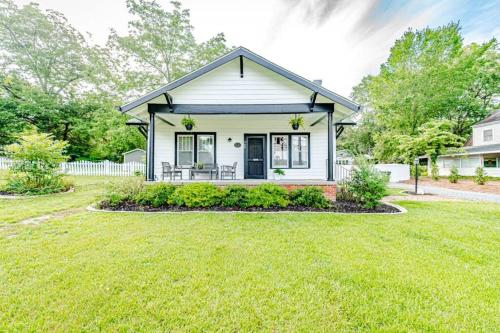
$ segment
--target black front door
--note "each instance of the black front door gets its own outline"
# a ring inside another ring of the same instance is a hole
[[[244,165],[244,174],[246,179],[263,179],[267,178],[266,151],[266,135],[261,135],[245,134]]]

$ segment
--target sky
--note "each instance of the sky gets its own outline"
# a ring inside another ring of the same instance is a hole
[[[466,43],[486,41],[500,36],[500,0],[306,0],[181,0],[184,7],[190,9],[195,36],[199,42],[206,40],[220,32],[224,32],[229,46],[243,46],[289,70],[311,80],[322,79],[325,87],[347,97],[365,74],[377,74],[380,64],[387,59],[391,46],[408,28],[419,29],[447,24],[451,21],[460,21]],[[98,44],[104,44],[111,28],[117,30],[119,34],[126,34],[129,16],[124,0],[37,0],[43,9],[54,9],[63,13],[76,28],[91,35],[90,40]],[[16,4],[21,5],[31,2],[30,0],[13,0]],[[166,0],[157,0],[168,8],[170,3]]]

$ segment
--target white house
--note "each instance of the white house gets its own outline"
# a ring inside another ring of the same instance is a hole
[[[182,170],[182,179],[200,179],[208,176],[192,172],[195,165],[202,162],[205,168],[215,168],[215,163],[220,172],[223,165],[232,166],[236,161],[235,180],[272,180],[274,169],[282,169],[285,173],[281,181],[291,185],[315,180],[319,184],[334,184],[336,157],[336,136],[343,131],[343,126],[351,123],[342,122],[360,109],[357,104],[323,87],[319,81],[310,81],[279,66],[244,48],[239,47],[211,63],[138,99],[120,107],[121,111],[135,118],[129,123],[138,127],[147,138],[147,180],[161,179],[165,162]],[[303,116],[304,126],[296,131],[290,127],[289,119]],[[189,131],[180,123],[184,117],[191,117],[197,125]],[[209,175],[214,179],[221,174],[215,172]]]
[[[472,142],[470,146],[465,146],[463,152],[438,156],[437,162],[441,175],[448,175],[452,164],[457,167],[461,175],[474,175],[476,168],[480,166],[484,168],[486,175],[500,177],[500,111],[496,111],[485,119],[473,125]]]

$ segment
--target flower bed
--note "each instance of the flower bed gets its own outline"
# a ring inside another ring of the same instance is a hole
[[[124,183],[112,184],[103,201],[98,204],[98,208],[107,210],[124,211],[149,211],[153,212],[164,211],[238,211],[261,212],[294,211],[332,212],[355,213],[397,213],[401,211],[396,208],[382,203],[372,208],[367,208],[357,202],[338,201],[334,202],[325,197],[321,188],[310,186],[289,191],[281,186],[273,184],[263,184],[250,188],[234,185],[227,186],[222,188],[208,183],[198,183],[176,186],[170,184],[162,183],[147,185],[140,180]]]

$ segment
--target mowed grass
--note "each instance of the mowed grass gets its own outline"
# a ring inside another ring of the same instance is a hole
[[[196,213],[175,214],[117,213],[98,213],[72,209],[86,206],[93,196],[98,197],[101,184],[94,187],[81,184],[81,192],[90,194],[68,205],[70,214],[57,216],[35,227],[13,223],[20,218],[10,214],[11,222],[0,229],[0,331],[131,331],[138,332],[191,331],[448,331],[494,332],[500,327],[498,312],[500,307],[500,205],[480,203],[402,202],[410,213],[399,215],[288,214]],[[53,196],[38,207],[31,200],[32,211],[60,210],[56,204],[62,198]],[[21,211],[26,199],[8,202],[10,212],[16,205]],[[0,206],[2,217],[6,206]]]

